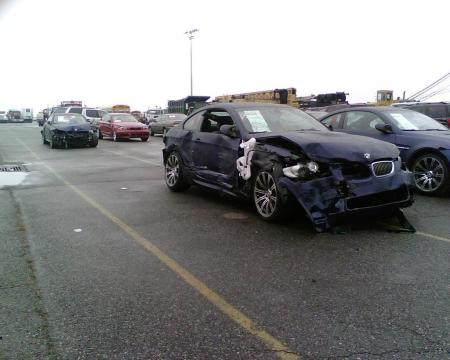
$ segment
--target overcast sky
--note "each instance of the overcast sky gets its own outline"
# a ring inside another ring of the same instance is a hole
[[[298,96],[339,91],[347,91],[351,102],[374,101],[377,89],[393,89],[394,96],[411,95],[450,71],[449,26],[450,1],[384,1],[344,0],[294,1],[259,1],[133,0],[0,0],[0,109],[33,106],[36,111],[64,100],[82,100],[87,106],[105,106],[122,103],[140,111],[156,105],[166,107],[168,99],[180,99],[190,93],[189,56],[189,41],[184,31],[195,28],[200,29],[193,41],[194,95],[220,95],[277,88],[296,87]],[[449,92],[432,100],[450,100]]]

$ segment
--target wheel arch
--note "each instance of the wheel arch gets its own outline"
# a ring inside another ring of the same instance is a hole
[[[407,167],[410,169],[412,166],[415,160],[421,156],[427,154],[435,154],[443,157],[447,162],[448,167],[450,165],[445,157],[441,153],[438,149],[430,147],[425,147],[423,148],[417,149],[409,158],[406,163]]]

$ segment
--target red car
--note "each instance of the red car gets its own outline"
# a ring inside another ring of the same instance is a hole
[[[140,138],[142,141],[146,142],[149,137],[149,131],[147,126],[139,122],[133,115],[124,113],[109,113],[104,115],[99,123],[98,132],[98,138],[109,137],[116,141],[120,139]]]

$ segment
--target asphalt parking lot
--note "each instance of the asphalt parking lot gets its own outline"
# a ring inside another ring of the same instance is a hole
[[[450,359],[450,198],[432,198],[418,196],[414,206],[405,210],[407,218],[417,230],[416,234],[390,232],[374,218],[358,223],[346,234],[314,233],[308,222],[301,218],[279,224],[269,224],[259,219],[250,205],[195,188],[183,193],[171,193],[164,183],[161,151],[162,137],[151,137],[149,142],[101,140],[97,148],[51,149],[42,143],[38,126],[34,124],[0,124],[0,164],[25,164],[27,171],[21,184],[0,187],[0,253],[2,277],[0,281],[0,303],[6,304],[0,311],[0,359],[329,359]]]

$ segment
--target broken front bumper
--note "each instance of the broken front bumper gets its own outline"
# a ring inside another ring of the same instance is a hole
[[[287,190],[301,205],[317,230],[321,232],[330,228],[343,220],[361,215],[373,215],[386,214],[393,210],[410,206],[414,202],[412,173],[400,170],[389,176],[379,177],[372,176],[364,179],[346,179],[341,176],[334,174],[330,176],[307,181],[297,181],[284,177],[279,180],[279,185]]]

